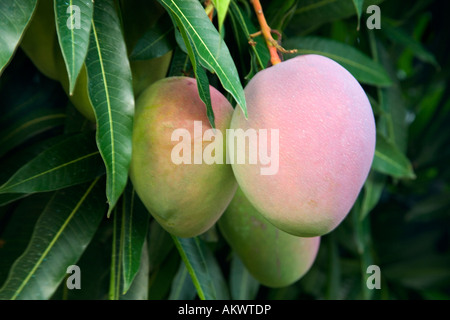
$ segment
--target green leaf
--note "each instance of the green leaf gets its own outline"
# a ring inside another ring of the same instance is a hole
[[[93,14],[93,1],[89,0],[78,0],[62,1],[54,0],[54,7],[57,33],[61,50],[65,63],[67,69],[70,87],[69,93],[72,94],[79,74],[86,57],[89,43],[89,39],[91,28],[91,22]],[[75,6],[72,11],[71,6]]]
[[[259,30],[253,23],[250,18],[246,15],[244,10],[243,10],[237,5],[235,1],[231,1],[230,6],[230,10],[231,14],[238,23],[247,42],[250,38],[250,35],[255,33]],[[262,70],[266,68],[270,59],[270,55],[267,49],[267,47],[263,38],[258,39],[254,39],[256,46],[248,45],[250,50],[251,49],[258,63],[258,68]]]
[[[381,134],[377,134],[376,140],[376,146],[375,155],[372,166],[373,169],[381,173],[387,174],[397,178],[405,178],[414,179],[415,175],[413,171],[411,163],[405,155],[399,151],[395,144],[388,140]]]
[[[296,31],[296,34],[304,34],[312,31],[322,25],[329,22],[339,20],[353,16],[356,12],[354,2],[350,0],[301,0],[298,4],[294,17],[291,19],[297,23],[292,25],[292,31]],[[382,0],[364,0],[363,11],[370,5],[376,5],[384,1]]]
[[[175,46],[174,29],[173,24],[169,18],[165,15],[159,19],[158,23],[147,31],[142,38],[139,39],[130,56],[130,60],[144,60],[156,58],[162,56],[173,49]]]
[[[10,218],[1,233],[0,258],[0,288],[6,279],[9,270],[14,261],[24,252],[29,242],[35,225],[39,215],[44,209],[53,195],[52,193],[42,193],[33,195],[19,202],[17,208],[15,208]]]
[[[174,279],[178,270],[180,262],[180,258],[178,253],[174,249],[167,258],[163,262],[159,267],[151,271],[150,275],[149,284],[149,291],[148,300],[156,300],[167,299]]]
[[[93,105],[97,121],[97,144],[106,167],[107,179],[106,193],[109,206],[108,217],[123,191],[127,183],[129,166],[131,159],[131,145],[134,108],[134,100],[130,67],[125,44],[121,30],[121,26],[112,0],[95,1],[94,16],[92,23],[92,29],[89,48],[86,60],[88,76],[89,97]]]
[[[128,290],[126,294],[120,296],[120,300],[148,300],[149,282],[149,265],[148,252],[147,241],[145,241],[142,247],[142,251],[139,268],[138,269],[135,277]]]
[[[42,108],[26,114],[9,125],[5,126],[4,129],[0,129],[0,156],[2,156],[12,149],[18,146],[27,140],[41,133],[59,126],[63,126],[66,115],[62,112],[53,108]]]
[[[377,88],[378,98],[382,112],[377,122],[377,132],[381,133],[396,145],[399,151],[405,153],[406,151],[408,139],[408,124],[406,120],[407,114],[405,103],[399,82],[396,76],[397,71],[393,62],[392,57],[380,41],[376,39],[374,33],[369,32],[369,38],[372,54],[375,61],[379,61],[384,67],[391,79],[394,79],[392,87],[386,88]]]
[[[437,68],[439,68],[439,65],[434,55],[423,46],[419,41],[415,39],[403,30],[402,28],[393,26],[389,23],[384,23],[381,29],[385,35],[395,43],[400,44],[412,50],[413,54],[419,59],[423,61],[431,64]]]
[[[386,177],[383,175],[373,171],[371,171],[364,185],[364,190],[360,214],[360,221],[364,220],[370,212],[376,205],[381,198],[382,192],[385,186]]]
[[[53,196],[40,217],[36,225],[30,242],[24,253],[16,260],[4,285],[0,290],[0,299],[17,299],[34,300],[49,299],[67,273],[67,268],[76,263],[93,237],[106,209],[102,200],[102,191],[104,187],[97,177],[94,182],[59,191]]]
[[[226,15],[228,11],[229,3],[230,5],[230,0],[212,0],[213,3],[216,10],[217,10],[218,21],[218,25],[219,33],[222,29],[222,28]]]
[[[214,115],[211,100],[209,86],[209,81],[206,72],[200,64],[198,55],[193,49],[192,42],[182,24],[177,16],[171,15],[177,25],[180,33],[182,37],[192,64],[194,70],[199,96],[206,106],[207,115],[212,128],[215,128]]]
[[[361,17],[363,6],[364,0],[353,0],[353,3],[355,7],[357,15],[358,21],[357,30],[361,29],[360,28],[360,23]]]
[[[201,300],[216,300],[229,299],[229,294],[222,274],[216,260],[213,255],[201,239],[197,237],[193,238],[181,238],[172,236],[174,242],[187,268],[196,289],[198,295]]]
[[[33,13],[37,3],[37,0],[20,0],[11,2],[10,0],[0,0],[0,76],[12,58],[26,27],[31,19]]]
[[[170,294],[168,300],[193,300],[196,296],[197,292],[184,262],[181,262],[179,268],[175,277],[172,283]]]
[[[286,47],[299,49],[296,55],[307,54],[316,54],[328,57],[345,67],[359,82],[379,86],[389,86],[393,83],[390,78],[382,66],[374,61],[369,57],[353,47],[349,45],[325,38],[315,37],[295,37],[287,40],[284,44]]]
[[[173,248],[174,244],[171,237],[169,233],[162,228],[156,220],[153,220],[150,224],[150,229],[148,239],[149,247],[149,251],[150,271],[152,272],[161,266],[161,265],[168,255]]]
[[[93,138],[91,134],[79,134],[68,138],[43,152],[22,167],[5,183],[0,188],[0,193],[28,193],[50,191],[63,188],[88,181],[104,173],[104,167],[101,160]]]
[[[229,92],[240,106],[247,118],[247,110],[244,93],[235,64],[225,43],[216,29],[207,16],[203,7],[197,0],[158,0],[167,10],[177,16],[186,31],[203,66],[209,70],[214,71],[217,75],[225,90]]]
[[[126,294],[132,285],[139,271],[142,264],[148,269],[148,261],[147,254],[142,257],[143,247],[147,235],[149,216],[148,212],[139,200],[132,187],[129,184],[114,210],[111,269],[109,299],[116,300],[122,299],[122,296]],[[137,284],[134,289],[138,291],[147,293],[147,288],[138,290],[136,289],[141,287]],[[143,263],[142,259],[147,259],[147,263]],[[136,293],[130,293],[127,297],[134,295]],[[145,275],[140,276],[145,278]]]
[[[253,300],[255,299],[259,289],[259,282],[251,275],[242,262],[238,256],[234,253],[232,258],[230,270],[230,292],[232,300]]]

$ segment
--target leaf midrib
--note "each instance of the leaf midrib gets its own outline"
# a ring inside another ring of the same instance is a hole
[[[79,161],[81,161],[85,159],[95,155],[99,153],[99,151],[95,151],[95,152],[85,155],[81,157],[62,164],[58,166],[28,178],[24,180],[22,180],[12,185],[8,186],[6,185],[9,183],[7,182],[3,185],[8,187],[5,188],[1,187],[0,188],[0,194],[5,192],[5,190],[8,190],[15,187],[19,185],[40,177],[41,176],[45,175],[69,165]],[[15,178],[13,176],[11,179]]]
[[[79,209],[93,188],[100,178],[96,178],[89,187],[70,214],[56,234],[41,256],[27,276],[16,291],[11,299],[11,300],[15,300],[21,292],[37,269],[41,265],[45,258],[53,247],[67,226]],[[27,253],[25,251],[24,255]]]

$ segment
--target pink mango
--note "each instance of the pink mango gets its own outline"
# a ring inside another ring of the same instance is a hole
[[[230,128],[247,130],[274,129],[279,131],[278,151],[278,171],[271,175],[263,175],[261,169],[268,166],[258,161],[256,165],[249,163],[248,146],[243,150],[234,149],[234,152],[246,152],[245,164],[232,163],[233,170],[239,185],[252,205],[268,220],[278,228],[296,236],[307,237],[321,236],[331,231],[342,222],[352,207],[367,177],[374,157],[376,133],[374,117],[368,98],[357,80],[343,67],[327,57],[316,55],[303,55],[280,63],[256,74],[245,88],[245,92],[248,110],[248,120],[239,108],[235,108]],[[269,140],[267,154],[277,152]]]

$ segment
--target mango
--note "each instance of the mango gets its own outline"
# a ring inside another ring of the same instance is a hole
[[[227,209],[218,222],[219,229],[226,240],[242,261],[252,276],[265,286],[276,288],[290,285],[302,278],[310,268],[315,260],[320,244],[320,237],[304,238],[293,236],[275,227],[262,216],[248,200],[239,187],[235,195]]]
[[[267,220],[280,229],[293,235],[305,237],[321,236],[330,232],[340,224],[352,207],[368,175],[374,155],[376,134],[374,116],[368,99],[363,89],[355,78],[343,67],[327,57],[316,55],[302,55],[275,65],[256,74],[247,85],[245,90],[248,112],[247,120],[238,106],[235,108],[230,129],[241,129],[246,132],[251,129],[259,133],[259,139],[264,129],[269,133],[266,144],[261,138],[263,148],[258,149],[258,161],[251,163],[249,156],[250,152],[255,152],[249,144],[240,149],[228,143],[230,151],[245,153],[245,160],[240,162],[231,159],[232,167],[239,185],[250,202]],[[272,160],[278,162],[271,174],[264,174],[264,168],[268,166],[267,159],[261,158],[263,154],[270,155]]]
[[[55,40],[57,37],[53,4],[53,0],[39,0],[31,20],[25,32],[20,45],[21,48],[37,68],[38,70],[48,77],[54,80],[58,80],[58,73],[55,64],[54,50]]]
[[[218,90],[210,86],[211,101],[215,117],[216,130],[212,131],[207,117],[205,104],[200,100],[196,80],[188,77],[170,77],[155,82],[140,95],[136,102],[132,143],[132,157],[130,169],[130,178],[138,195],[150,213],[167,232],[180,237],[192,237],[204,233],[220,218],[235,193],[237,186],[230,164],[226,164],[224,134],[229,125],[233,111],[232,106]],[[203,161],[208,153],[218,158],[215,162]],[[208,152],[212,146],[217,146],[214,152]]]

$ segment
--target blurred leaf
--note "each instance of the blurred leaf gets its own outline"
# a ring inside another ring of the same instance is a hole
[[[172,236],[174,242],[188,270],[194,284],[197,290],[198,297],[202,300],[216,300],[229,299],[229,293],[219,267],[213,255],[200,238],[180,238]]]
[[[30,243],[21,257],[16,260],[4,285],[0,290],[0,299],[19,299],[32,300],[49,299],[67,273],[67,267],[76,263],[91,240],[104,214],[104,202],[99,200],[102,196],[104,186],[97,178],[94,182],[84,185],[74,187],[57,192],[52,198],[36,224]]]
[[[0,157],[2,156],[12,149],[18,146],[27,140],[41,133],[53,128],[63,125],[66,115],[60,111],[54,108],[41,108],[41,109],[33,111],[21,117],[14,122],[0,129]]]
[[[97,144],[106,167],[107,179],[106,193],[109,205],[108,216],[125,188],[128,177],[128,171],[131,159],[131,144],[134,107],[134,100],[130,67],[127,55],[127,51],[121,30],[120,22],[115,10],[115,6],[113,0],[95,1],[94,16],[92,22],[92,29],[89,48],[86,60],[89,88],[89,96],[95,111],[97,122]]]
[[[170,67],[168,74],[169,78],[171,76],[184,76],[188,75],[191,68],[190,65],[190,61],[189,56],[178,47],[174,48],[174,52]]]
[[[11,194],[7,193],[8,194],[0,194],[0,206],[3,206],[11,203],[27,196],[28,194],[19,193],[15,193]]]
[[[361,17],[363,6],[364,0],[353,0],[354,5],[356,10],[358,20],[357,29],[358,31],[360,28],[360,23]]]
[[[417,202],[412,207],[407,213],[405,217],[406,221],[430,221],[433,219],[437,220],[440,218],[450,218],[450,191],[447,191],[440,194],[438,194],[427,197],[422,200]]]
[[[68,138],[41,153],[22,167],[5,183],[0,188],[0,193],[28,193],[50,191],[63,188],[88,181],[104,173],[104,167],[101,161],[93,138],[91,134],[80,134]]]
[[[231,299],[236,300],[254,300],[258,292],[260,285],[258,281],[251,275],[237,255],[233,253],[230,270],[230,287]]]
[[[228,11],[229,3],[230,5],[230,0],[212,0],[213,3],[216,10],[217,10],[218,22],[218,28],[220,32],[222,29],[223,23],[225,19],[226,15]]]
[[[168,300],[192,300],[196,297],[197,293],[196,289],[194,285],[184,262],[181,260],[178,271],[172,283],[171,291]]]
[[[180,263],[179,254],[174,250],[163,262],[162,264],[151,272],[149,282],[149,291],[148,300],[157,300],[166,299],[170,291],[172,284],[177,272]]]
[[[298,34],[304,34],[310,32],[323,24],[337,20],[341,20],[349,17],[355,15],[355,6],[353,0],[323,0],[319,1],[315,0],[301,0],[298,4],[293,21],[297,21],[292,26]],[[370,5],[382,3],[384,0],[364,0],[363,11]]]
[[[59,42],[61,50],[65,63],[67,69],[70,87],[69,93],[73,93],[76,81],[86,57],[89,43],[89,39],[91,28],[91,22],[93,14],[93,1],[89,0],[71,0],[70,2],[54,0],[56,27]]]
[[[23,0],[10,2],[10,0],[0,0],[0,76],[12,58],[26,27],[31,19],[33,13],[37,3],[37,0]]]
[[[383,275],[393,282],[412,288],[419,290],[423,290],[433,288],[447,288],[450,284],[450,260],[449,256],[431,254],[422,255],[412,259],[400,261],[396,263],[389,264],[383,267]]]
[[[284,46],[291,48],[298,48],[298,53],[294,56],[305,54],[316,54],[325,56],[332,59],[343,66],[345,68],[359,81],[363,83],[379,86],[389,86],[393,83],[390,78],[382,66],[374,61],[364,54],[353,47],[349,45],[325,38],[315,37],[294,37],[296,38],[291,38],[284,42]]]
[[[162,56],[171,50],[175,47],[174,30],[173,24],[169,18],[165,15],[159,19],[158,23],[147,31],[141,39],[139,39],[130,56],[130,60],[144,60],[156,58]]]
[[[376,172],[371,171],[364,185],[363,193],[363,197],[360,214],[360,221],[364,220],[370,212],[376,205],[380,199],[383,190],[385,186],[385,176]]]
[[[329,263],[328,261],[327,280],[326,295],[327,299],[332,300],[339,299],[341,290],[342,282],[341,266],[337,243],[334,233],[330,233],[330,234],[326,239],[327,243],[328,255]]]
[[[424,47],[420,42],[421,41],[416,40],[411,36],[405,32],[402,28],[393,26],[389,23],[384,23],[381,29],[385,35],[395,43],[400,44],[406,47],[411,49],[415,56],[419,59],[423,61],[431,64],[437,68],[439,68],[439,65],[436,60],[435,56]]]
[[[148,300],[149,276],[149,263],[148,254],[147,241],[145,241],[142,247],[142,253],[139,268],[137,273],[126,294],[122,295],[119,300]]]
[[[397,178],[407,178],[414,179],[415,177],[410,161],[398,149],[392,142],[388,140],[381,134],[377,134],[376,141],[376,146],[375,155],[372,166],[373,169],[381,173],[387,174]]]
[[[247,111],[244,92],[233,60],[225,43],[209,19],[200,3],[196,0],[158,0],[167,10],[177,16],[186,31],[203,66],[209,70],[216,73],[225,90],[229,92],[240,106],[246,117]]]
[[[300,1],[298,0],[275,0],[268,3],[266,8],[264,8],[264,12],[267,20],[272,29],[275,29],[279,31],[283,31],[290,21],[295,12]]]
[[[150,224],[150,228],[148,238],[148,244],[150,267],[150,272],[152,272],[160,266],[167,257],[174,246],[172,239],[169,233],[162,228],[156,220],[152,220]]]

